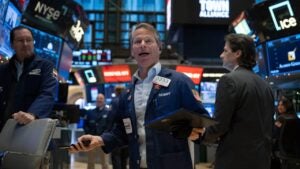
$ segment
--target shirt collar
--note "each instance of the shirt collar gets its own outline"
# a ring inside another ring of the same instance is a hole
[[[149,69],[146,79],[151,78],[153,79],[157,74],[158,76],[158,74],[161,70],[161,63],[159,62],[157,62],[154,66]],[[143,80],[139,77],[138,72],[140,70],[137,70],[133,75],[134,79],[141,80]]]
[[[232,71],[235,71],[239,66],[240,65],[236,65],[233,69]]]

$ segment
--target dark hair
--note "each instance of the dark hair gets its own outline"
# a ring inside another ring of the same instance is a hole
[[[119,96],[122,92],[123,90],[124,92],[125,88],[126,87],[119,85],[115,87],[115,92],[116,96]]]
[[[283,105],[286,109],[286,114],[294,114],[295,112],[293,104],[290,100],[283,96],[282,96],[279,101],[279,102],[277,103],[282,102]]]
[[[161,44],[160,37],[158,32],[154,27],[154,26],[148,23],[139,23],[135,25],[134,25],[132,29],[130,37],[130,42],[132,46],[133,42],[132,44],[133,40],[133,32],[137,30],[142,28],[147,30],[153,33],[154,35],[154,37],[158,45],[161,46]]]
[[[255,46],[254,42],[252,38],[246,35],[242,34],[229,34],[225,36],[225,41],[228,42],[230,47],[233,52],[235,52],[239,50],[241,51],[241,57],[238,58],[238,60],[239,66],[244,67],[248,69],[252,69],[256,64],[256,53]]]
[[[16,26],[18,27],[14,27],[10,32],[10,43],[12,44],[14,40],[15,36],[15,31],[16,31],[24,29],[28,30],[31,34],[33,38],[33,33],[32,32],[29,28],[22,26]]]

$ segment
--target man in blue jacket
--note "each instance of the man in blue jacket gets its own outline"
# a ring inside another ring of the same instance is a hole
[[[133,83],[132,88],[120,96],[118,111],[118,124],[112,131],[103,133],[101,136],[85,135],[79,138],[77,144],[70,148],[70,152],[84,151],[88,151],[96,147],[102,146],[106,152],[111,152],[114,148],[128,144],[129,149],[130,169],[137,169],[145,168],[152,169],[193,169],[192,161],[189,150],[188,139],[195,140],[199,138],[199,134],[198,129],[187,128],[186,132],[180,132],[176,131],[173,133],[164,132],[149,128],[145,128],[144,124],[156,118],[177,110],[181,108],[185,108],[203,114],[207,113],[200,101],[199,95],[194,88],[194,85],[190,78],[181,73],[168,69],[162,67],[159,61],[161,50],[161,43],[159,39],[159,35],[152,25],[146,23],[142,23],[135,26],[131,36],[131,52],[138,64],[138,68],[133,77]],[[91,141],[87,147],[82,144],[87,140]],[[183,126],[179,129],[184,129],[188,126]]]
[[[54,102],[54,98],[55,88],[57,83],[56,79],[53,75],[53,64],[49,61],[40,58],[34,54],[34,41],[32,33],[28,28],[20,26],[13,28],[10,34],[10,39],[11,45],[15,52],[15,53],[8,63],[2,64],[0,66],[0,131],[1,131],[6,121],[11,118],[15,119],[20,124],[25,125],[38,118],[48,117],[50,115]]]
[[[106,107],[105,102],[105,96],[101,93],[100,92],[97,96],[96,101],[96,108],[92,110],[86,112],[84,127],[85,134],[100,135],[106,130],[107,130],[111,122],[110,122],[108,117],[109,117],[110,110]],[[95,169],[95,162],[96,156],[99,156],[102,169],[108,169],[108,156],[99,148],[97,148],[93,150],[88,152],[88,162],[87,169]]]

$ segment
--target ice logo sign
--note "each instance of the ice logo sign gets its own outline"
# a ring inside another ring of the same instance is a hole
[[[297,26],[297,20],[295,19],[293,9],[292,9],[289,1],[283,1],[283,2],[273,5],[269,7],[269,11],[271,15],[273,22],[277,31],[283,30],[285,29],[289,29],[289,28]],[[280,17],[280,13],[279,15],[274,14],[277,12],[278,14],[278,11],[282,11],[285,7],[286,8],[289,16],[283,15],[281,15],[285,17],[283,18],[278,18]]]

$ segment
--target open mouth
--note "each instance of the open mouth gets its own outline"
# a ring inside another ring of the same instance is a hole
[[[139,56],[146,56],[150,54],[146,52],[145,52],[141,53],[140,52]]]

